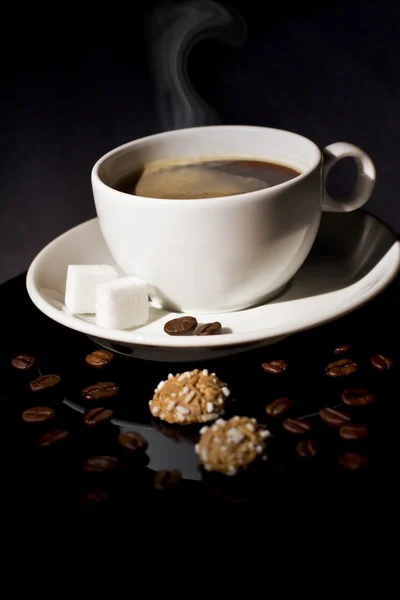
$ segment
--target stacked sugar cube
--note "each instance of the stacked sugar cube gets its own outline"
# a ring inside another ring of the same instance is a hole
[[[69,265],[67,272],[65,299],[65,306],[74,314],[96,314],[97,324],[107,328],[124,329],[145,324],[148,320],[149,316],[148,287],[146,282],[135,276],[119,277],[118,272],[110,265]]]

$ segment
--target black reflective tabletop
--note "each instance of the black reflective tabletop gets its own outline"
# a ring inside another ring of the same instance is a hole
[[[356,312],[325,326],[296,335],[276,345],[200,365],[143,361],[117,354],[105,369],[97,370],[86,364],[85,357],[98,348],[87,336],[61,326],[40,313],[27,296],[24,274],[0,286],[3,321],[0,363],[3,428],[12,422],[12,440],[9,454],[13,467],[17,502],[41,509],[48,507],[81,511],[129,511],[139,508],[144,511],[166,506],[180,507],[199,502],[205,507],[233,507],[238,510],[253,510],[290,489],[298,490],[314,484],[335,487],[363,484],[371,487],[385,475],[383,442],[384,424],[393,399],[398,397],[400,380],[398,333],[400,322],[398,307],[400,284],[399,278],[379,297]],[[194,368],[209,369],[229,384],[233,399],[226,416],[241,415],[254,417],[271,431],[266,459],[256,464],[244,475],[232,477],[203,472],[193,447],[199,439],[199,427],[171,426],[151,418],[148,403],[157,384],[167,376]],[[321,418],[320,409],[333,406],[348,413],[352,423],[367,425],[369,434],[361,439],[341,439],[338,426],[327,425]],[[81,389],[100,381],[116,382],[120,391],[114,399],[97,403],[84,400]],[[119,443],[119,434],[131,430],[139,432],[148,443],[146,452],[129,452]],[[342,395],[345,388],[365,389],[376,398],[373,402],[359,406],[343,406]],[[350,357],[357,365],[356,373],[341,377],[329,377],[325,371],[328,363]],[[54,415],[43,422],[25,422],[21,416],[24,411],[37,405],[54,409]],[[99,406],[113,411],[111,420],[91,426],[84,424],[84,412]],[[39,375],[59,375],[59,384],[45,391],[33,392],[28,384]],[[294,401],[285,415],[270,417],[264,408],[274,400],[286,396]],[[286,431],[281,422],[288,417],[306,420],[311,426],[311,430],[299,435]],[[26,372],[13,367],[11,359],[23,353],[34,356],[37,362]],[[265,362],[284,359],[288,365],[286,371],[278,375],[265,372],[261,365]],[[379,371],[372,366],[370,358],[376,355],[390,357],[392,368]],[[317,452],[315,456],[303,457],[299,444],[302,439],[311,441]],[[336,347],[351,345],[341,356],[333,354]],[[56,443],[49,434],[55,431],[63,432]]]

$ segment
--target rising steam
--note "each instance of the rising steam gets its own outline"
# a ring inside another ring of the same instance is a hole
[[[160,122],[163,130],[169,130],[181,128],[216,124],[220,121],[216,112],[198,95],[189,79],[187,71],[187,62],[190,51],[197,43],[206,38],[218,39],[236,47],[244,43],[247,37],[247,28],[240,14],[232,8],[210,0],[190,0],[183,3],[176,0],[171,0],[158,5],[150,15],[148,24],[151,64],[156,92]]]

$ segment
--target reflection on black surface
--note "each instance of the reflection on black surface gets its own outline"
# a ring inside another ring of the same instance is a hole
[[[400,353],[394,337],[396,311],[398,282],[380,298],[356,313],[330,325],[294,337],[279,344],[246,354],[197,365],[215,372],[232,390],[234,400],[226,416],[241,415],[253,416],[272,431],[267,458],[241,477],[229,478],[203,473],[193,448],[198,436],[198,427],[173,427],[152,419],[147,405],[158,382],[172,373],[185,371],[188,365],[142,361],[117,355],[106,369],[98,371],[85,364],[85,356],[96,347],[86,336],[64,328],[47,319],[32,307],[24,296],[23,280],[18,279],[3,287],[4,306],[21,317],[15,323],[14,336],[5,340],[1,350],[2,377],[0,383],[2,403],[15,427],[14,441],[11,450],[20,489],[20,502],[42,507],[58,505],[68,510],[81,509],[148,510],[158,506],[185,506],[189,502],[202,502],[204,506],[232,504],[236,506],[257,505],[279,494],[279,490],[323,481],[332,486],[341,481],[372,481],[380,474],[383,415],[391,397],[398,394],[398,370],[396,366]],[[320,407],[339,405],[343,387],[368,387],[376,396],[376,401],[369,406],[351,409],[353,420],[371,424],[371,435],[363,442],[342,442],[336,430],[324,425],[318,416]],[[319,454],[312,460],[298,458],[295,450],[298,438],[285,432],[279,419],[266,418],[265,405],[280,396],[288,396],[296,401],[287,416],[305,417],[313,423],[312,436],[319,446]],[[113,420],[90,428],[83,424],[83,411],[97,404],[82,400],[81,389],[87,385],[101,380],[116,381],[121,388],[118,397],[105,403],[114,411]],[[355,343],[349,354],[360,365],[357,374],[346,378],[330,379],[325,374],[325,365],[337,358],[331,354],[334,348],[345,343]],[[146,454],[136,455],[125,451],[118,442],[118,432],[132,429],[139,431],[149,441]],[[153,489],[154,472],[161,469],[180,469],[183,479],[174,488],[164,492]],[[53,405],[57,416],[44,423],[24,423],[20,416],[24,409],[36,405]],[[339,454],[352,449],[368,457],[369,465],[357,473],[348,472],[338,465]],[[89,473],[82,468],[86,459],[98,455],[116,457],[119,467],[109,472]],[[29,390],[29,381],[41,374],[55,373],[61,376],[61,385],[36,395]],[[11,368],[11,358],[22,352],[32,353],[39,359],[31,371],[24,373]],[[43,432],[66,428],[70,435],[53,446],[40,447],[37,442]],[[375,353],[387,353],[393,360],[393,369],[383,373],[375,372],[368,359]],[[288,365],[287,372],[278,376],[269,375],[261,369],[261,362],[284,358]]]

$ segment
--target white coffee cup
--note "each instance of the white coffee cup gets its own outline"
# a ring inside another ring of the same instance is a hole
[[[318,232],[322,211],[341,212],[352,211],[362,206],[370,198],[375,182],[375,169],[372,160],[363,150],[344,142],[334,143],[321,150],[310,140],[295,133],[269,128],[246,126],[212,126],[170,131],[135,140],[113,150],[98,160],[92,170],[91,179],[96,210],[104,238],[116,262],[126,274],[138,276],[148,282],[151,299],[157,304],[174,311],[190,313],[217,313],[238,310],[267,301],[277,295],[294,276],[308,255]],[[212,157],[259,159],[286,165],[300,171],[300,175],[284,183],[261,190],[226,197],[189,200],[147,198],[120,192],[112,187],[122,177],[155,161],[183,161],[201,160]],[[353,190],[344,201],[335,200],[327,194],[325,183],[328,172],[337,161],[345,157],[354,157],[357,168],[357,179]]]

